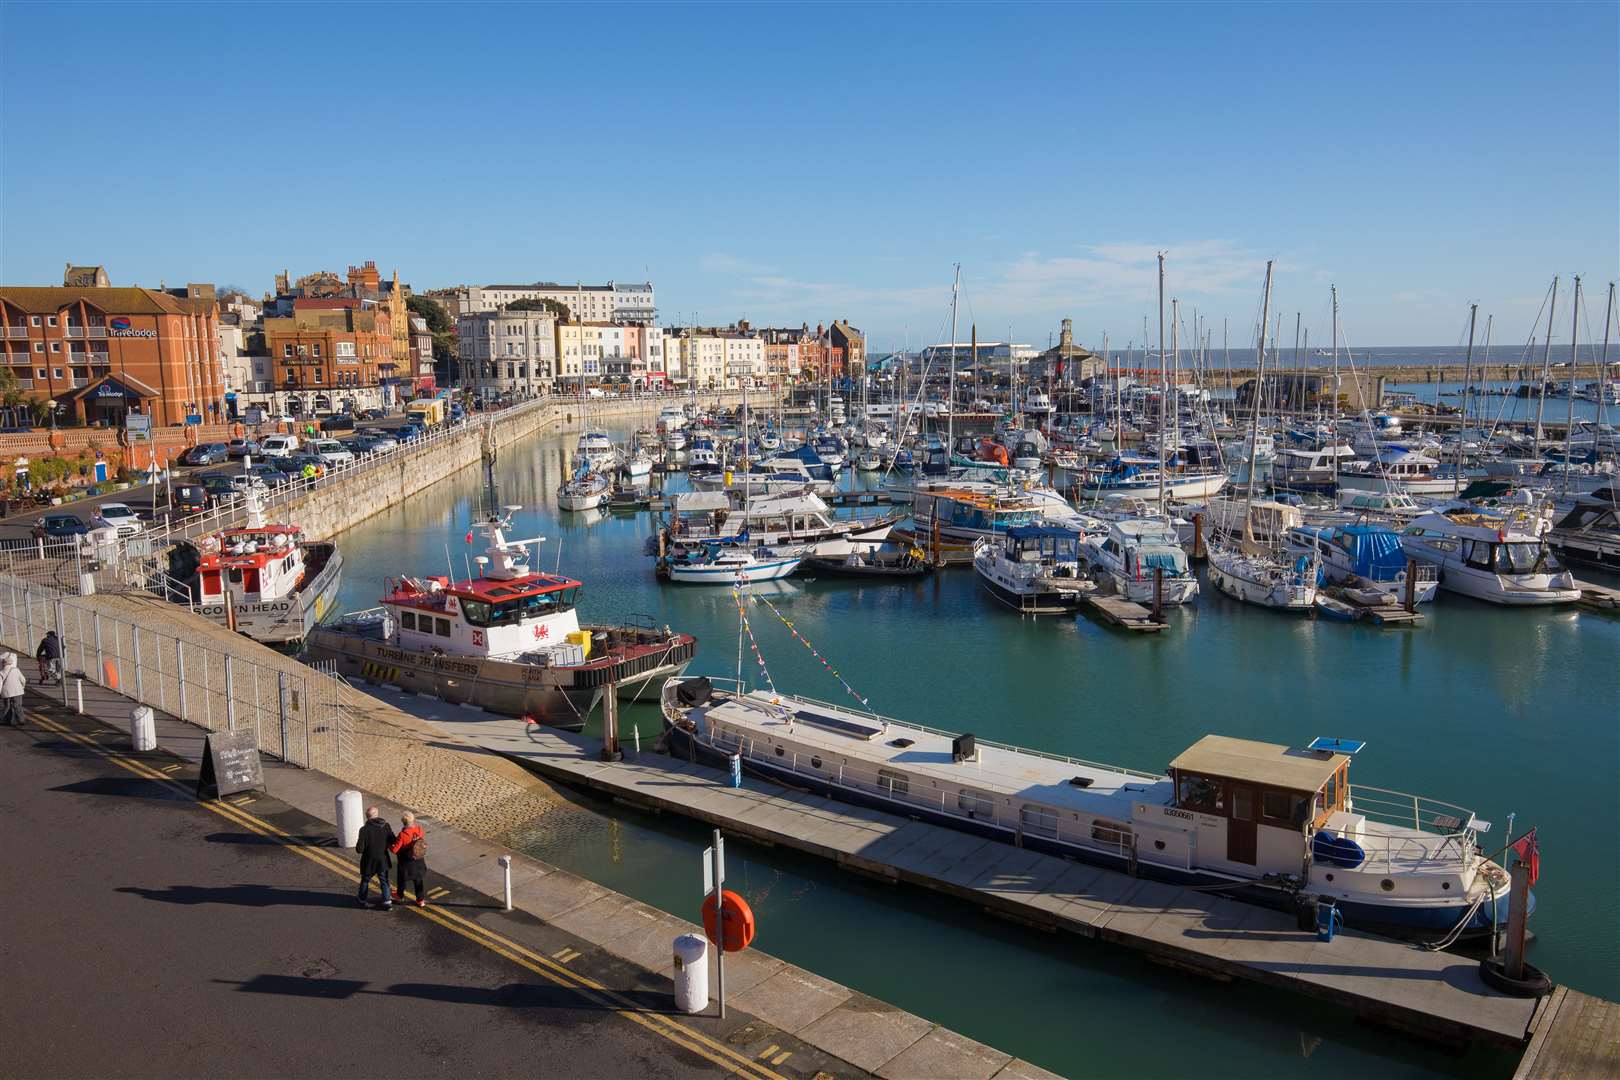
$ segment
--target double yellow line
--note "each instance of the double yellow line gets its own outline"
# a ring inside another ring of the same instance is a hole
[[[645,1011],[640,1005],[609,988],[463,916],[439,907],[418,908],[407,904],[407,909],[558,985],[572,991],[601,1008],[617,1014],[735,1074],[753,1080],[788,1080],[779,1073],[672,1018]],[[326,848],[294,836],[238,806],[225,802],[197,799],[191,788],[144,762],[113,751],[55,721],[31,712],[30,716],[44,728],[94,752],[136,776],[173,787],[204,808],[254,834],[276,842],[351,882],[356,879],[357,868],[335,849]]]

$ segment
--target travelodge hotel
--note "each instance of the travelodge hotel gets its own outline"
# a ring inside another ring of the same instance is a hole
[[[0,359],[9,367],[20,389],[35,400],[54,402],[58,415],[87,424],[122,425],[127,411],[151,414],[155,425],[222,422],[226,416],[222,367],[218,352],[214,286],[193,284],[182,290],[163,291],[134,287],[78,286],[46,287],[0,285]]]

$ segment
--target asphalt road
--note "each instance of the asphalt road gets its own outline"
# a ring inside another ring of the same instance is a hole
[[[6,1075],[35,1077],[192,1076],[371,1077],[526,1075],[657,1078],[713,1075],[716,1063],[617,1013],[536,976],[414,910],[361,910],[352,883],[297,851],[241,828],[165,784],[139,777],[31,721],[26,730],[0,729],[0,807],[8,870],[0,875],[0,1035]],[[249,808],[288,829],[314,830],[315,822],[265,797]],[[484,898],[451,894],[443,899],[444,911],[488,909]],[[660,995],[647,988],[648,1009],[661,1013]],[[106,733],[102,742],[127,749],[127,738]]]

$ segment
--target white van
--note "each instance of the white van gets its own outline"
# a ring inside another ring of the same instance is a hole
[[[289,434],[276,434],[264,438],[260,444],[260,452],[263,457],[287,457],[298,450],[300,444],[297,436]]]

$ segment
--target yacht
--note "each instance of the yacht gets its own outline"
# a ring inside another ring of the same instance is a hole
[[[558,507],[562,510],[575,512],[593,510],[601,506],[610,494],[612,485],[607,476],[581,466],[571,477],[560,486],[557,492]]]
[[[591,471],[610,473],[620,465],[620,453],[605,433],[597,432],[585,432],[580,435],[576,448],[575,463],[586,465]]]
[[[1085,544],[1084,552],[1094,575],[1109,580],[1115,594],[1137,603],[1152,603],[1157,592],[1163,604],[1188,604],[1198,596],[1199,584],[1171,523],[1163,518],[1134,518],[1108,522],[1106,533],[1091,537]]]
[[[1340,490],[1384,492],[1395,491],[1411,495],[1448,495],[1456,483],[1451,476],[1437,474],[1438,461],[1420,451],[1401,447],[1383,447],[1377,456],[1369,460],[1341,464],[1338,481]]]
[[[643,449],[637,448],[624,460],[623,469],[626,477],[633,481],[647,478],[651,474],[653,463],[652,457]]]
[[[1120,456],[1102,468],[1087,469],[1081,490],[1082,498],[1101,499],[1111,494],[1122,493],[1157,496],[1160,486],[1160,474],[1156,464],[1145,459],[1132,459]],[[1166,498],[1193,500],[1207,498],[1216,494],[1226,486],[1229,477],[1218,469],[1180,472],[1166,471],[1163,478],[1163,487]]]
[[[1548,543],[1566,560],[1620,570],[1620,489],[1611,487],[1579,497],[1574,506],[1556,522],[1547,534]]]
[[[1341,489],[1336,496],[1339,508],[1361,516],[1406,521],[1428,512],[1430,508],[1427,503],[1420,503],[1410,495],[1400,491],[1374,491],[1350,489]]]
[[[1315,555],[1321,565],[1323,578],[1328,584],[1342,585],[1404,601],[1409,578],[1411,577],[1414,603],[1426,603],[1433,599],[1438,587],[1438,575],[1433,566],[1411,561],[1402,549],[1400,534],[1387,525],[1376,523],[1360,523],[1345,525],[1298,525],[1288,528],[1285,543],[1292,556]]]
[[[675,494],[671,518],[663,534],[664,550],[718,541],[742,543],[748,540],[773,546],[805,547],[812,556],[846,555],[854,543],[868,545],[884,541],[903,515],[892,515],[875,518],[837,518],[820,497],[806,490],[780,495],[753,493],[746,500],[735,488],[728,491],[698,491]]]
[[[733,543],[715,542],[673,551],[660,558],[656,568],[659,576],[676,583],[719,585],[735,585],[774,580],[787,577],[797,570],[804,556],[803,549],[779,550],[760,545],[751,547]]]
[[[1337,488],[1338,470],[1356,457],[1350,446],[1340,444],[1321,449],[1299,448],[1286,448],[1277,451],[1271,466],[1270,482],[1274,490],[1301,493],[1333,494]]]
[[[940,486],[927,485],[912,489],[912,517],[918,538],[927,538],[936,534],[944,542],[968,543],[1004,532],[1016,526],[1035,524],[1041,516],[1041,507],[1036,501],[1016,491],[985,484],[947,484]]]
[[[687,427],[688,420],[684,408],[680,406],[665,406],[660,411],[657,423],[658,429],[665,433]]]
[[[1289,612],[1308,613],[1314,608],[1317,594],[1318,562],[1313,554],[1294,556],[1255,545],[1211,543],[1207,549],[1211,580],[1220,591],[1242,602]]]
[[[1540,526],[1541,518],[1523,509],[1498,514],[1458,509],[1426,514],[1415,519],[1402,531],[1401,546],[1409,557],[1437,566],[1442,589],[1507,606],[1544,606],[1577,602],[1582,595],[1571,573],[1560,566]]]
[[[1032,386],[1026,392],[1022,406],[1022,411],[1028,414],[1038,422],[1045,419],[1053,413],[1053,406],[1050,396],[1038,388]]]
[[[1022,614],[1062,613],[1076,611],[1084,596],[1095,590],[1095,584],[1083,576],[1084,565],[1080,553],[1081,533],[1048,525],[1017,526],[998,536],[980,538],[974,545],[974,567],[980,584],[998,600]]]
[[[666,450],[673,452],[679,452],[685,449],[688,443],[686,433],[681,427],[666,429],[663,438],[663,444]]]
[[[1291,746],[1209,734],[1174,757],[1163,771],[1139,771],[1019,748],[796,696],[755,690],[731,681],[690,678],[665,684],[660,701],[672,752],[723,767],[737,754],[745,771],[786,785],[991,839],[1161,881],[1219,890],[1249,902],[1287,910],[1318,899],[1334,902],[1349,928],[1432,937],[1456,930],[1459,937],[1487,935],[1508,919],[1509,874],[1484,854],[1483,837],[1492,826],[1467,809],[1404,793],[1350,784],[1347,773],[1364,743],[1326,737]]]
[[[381,683],[510,716],[525,716],[575,731],[609,688],[630,700],[682,673],[693,658],[697,642],[692,636],[654,628],[650,620],[631,626],[581,625],[576,607],[583,585],[567,577],[531,572],[527,549],[542,540],[510,541],[505,538],[514,506],[476,526],[489,541],[475,577],[457,582],[445,577],[398,577],[389,579],[379,608],[353,614],[313,630],[306,645],[310,659],[335,661],[339,674],[350,679]]]
[[[245,525],[224,529],[190,542],[182,541],[168,552],[168,576],[180,585],[179,592],[204,617],[262,643],[275,645],[301,642],[329,613],[340,583],[342,560],[333,541],[309,541],[297,525],[267,523],[264,516],[264,487],[256,482],[244,492]]]

